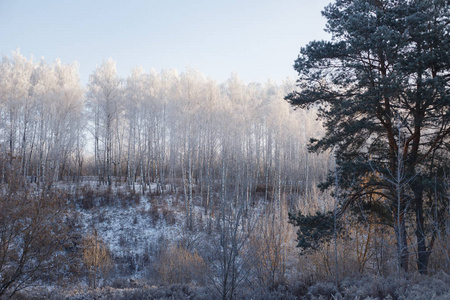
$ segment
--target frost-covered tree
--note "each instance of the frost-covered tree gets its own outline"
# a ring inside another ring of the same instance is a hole
[[[110,185],[112,180],[113,170],[113,165],[120,163],[117,158],[119,151],[120,144],[119,133],[119,124],[122,111],[121,101],[122,93],[122,88],[121,81],[117,75],[116,64],[111,58],[97,67],[95,71],[90,77],[89,82],[89,87],[88,104],[90,108],[94,125],[94,133],[93,131],[95,150],[95,160],[98,175]]]
[[[15,51],[11,60],[5,56],[0,67],[1,85],[0,100],[1,104],[0,141],[2,145],[2,155],[12,159],[16,157],[21,159],[20,169],[23,176],[30,176],[39,184],[56,180],[64,173],[69,172],[75,162],[74,158],[77,152],[79,163],[82,149],[82,130],[81,121],[83,106],[83,92],[79,80],[77,64],[66,65],[57,60],[51,64],[42,59],[36,64],[30,59],[28,60],[17,51]]]

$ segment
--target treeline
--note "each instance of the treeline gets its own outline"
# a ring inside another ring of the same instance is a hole
[[[315,110],[294,112],[283,97],[295,88],[295,83],[288,80],[279,85],[273,82],[244,84],[235,73],[226,82],[219,84],[192,68],[181,74],[174,70],[152,71],[146,73],[140,68],[135,68],[127,79],[122,79],[117,75],[115,62],[110,59],[99,66],[91,75],[86,89],[81,85],[76,64],[66,65],[58,60],[51,64],[42,59],[36,63],[17,52],[10,57],[4,57],[0,67],[0,132],[1,154],[4,160],[20,160],[20,173],[40,186],[51,187],[52,183],[67,177],[76,181],[82,176],[95,176],[100,184],[112,185],[116,181],[126,181],[133,190],[146,194],[150,183],[158,183],[157,193],[182,185],[186,199],[192,200],[193,187],[203,192],[206,210],[226,164],[228,183],[239,186],[240,196],[248,199],[254,191],[264,193],[265,200],[285,192],[290,194],[307,193],[323,179],[328,169],[329,157],[326,153],[322,157],[308,155],[306,145],[310,137],[322,135],[322,127],[315,120]]]

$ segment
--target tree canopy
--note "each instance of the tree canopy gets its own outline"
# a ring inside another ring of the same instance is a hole
[[[450,94],[449,90],[450,74],[450,20],[449,1],[438,0],[405,1],[389,0],[338,0],[324,8],[323,14],[327,21],[326,29],[332,36],[331,41],[313,41],[301,50],[294,66],[299,75],[298,81],[299,91],[290,94],[285,98],[294,106],[307,107],[313,105],[321,106],[319,115],[325,122],[326,134],[318,140],[311,140],[310,150],[316,152],[333,149],[340,174],[338,182],[341,189],[350,195],[340,205],[340,214],[350,207],[368,208],[373,213],[389,211],[391,215],[391,225],[395,228],[400,266],[407,271],[409,252],[407,242],[407,225],[412,224],[415,231],[417,250],[417,268],[422,274],[427,272],[428,259],[434,242],[434,237],[445,214],[445,176],[449,164],[448,157],[450,129]],[[323,187],[333,186],[335,176],[331,175]],[[437,214],[428,214],[431,209]]]

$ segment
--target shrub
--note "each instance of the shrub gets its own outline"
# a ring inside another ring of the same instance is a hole
[[[135,206],[140,204],[140,195],[135,192],[131,190],[127,193],[122,191],[118,191],[116,196],[119,200],[122,207],[122,208],[126,208],[131,206]]]
[[[161,206],[162,217],[165,221],[167,225],[174,225],[176,222],[176,215],[172,210],[168,209],[164,206],[162,208]]]
[[[155,226],[157,225],[159,218],[160,220],[160,216],[159,207],[154,203],[152,203],[149,212],[150,215],[152,220],[152,225]]]
[[[108,273],[112,266],[111,261],[109,250],[99,237],[96,230],[94,229],[92,234],[90,234],[84,239],[83,244],[83,261],[85,265],[89,275],[89,285],[95,289],[100,278],[105,276]]]
[[[64,265],[70,267],[71,261],[69,254],[64,251],[69,228],[64,221],[66,214],[65,196],[58,193],[27,190],[23,187],[8,186],[8,190],[0,186],[0,298],[10,297],[19,290],[47,278],[52,279],[57,279],[58,275],[64,275]]]
[[[338,289],[334,283],[330,282],[319,282],[309,288],[308,295],[309,296],[314,299],[315,298],[324,297],[327,299],[331,299],[332,296],[337,294],[338,293]]]
[[[155,268],[162,284],[177,284],[194,282],[201,283],[204,281],[204,274],[206,270],[206,265],[202,257],[199,256],[197,252],[192,253],[188,251],[183,247],[179,246],[174,246],[161,253],[159,258],[155,264]]]
[[[93,190],[92,189],[88,189],[84,190],[83,188],[80,204],[81,208],[85,209],[86,210],[92,209],[95,205],[95,195]]]

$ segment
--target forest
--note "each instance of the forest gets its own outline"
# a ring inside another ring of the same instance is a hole
[[[81,84],[78,64],[25,57],[17,50],[1,59],[0,75],[0,299],[434,299],[450,298],[450,224],[449,171],[450,121],[449,6],[447,1],[337,1],[327,6],[323,12],[332,41],[314,41],[302,48],[294,66],[299,78],[246,84],[236,72],[219,84],[194,68],[146,71],[136,66],[127,78],[119,77],[114,59],[105,60],[93,70],[86,85]]]

